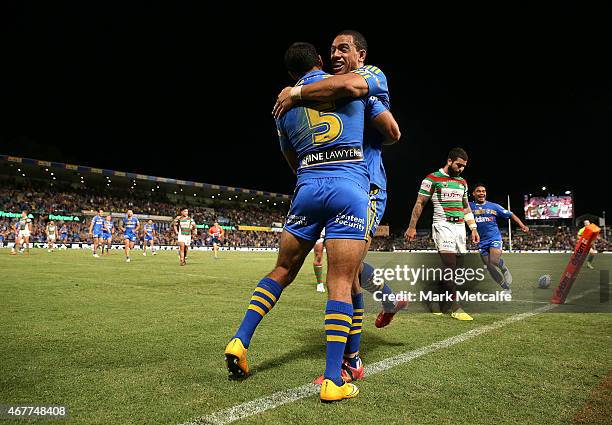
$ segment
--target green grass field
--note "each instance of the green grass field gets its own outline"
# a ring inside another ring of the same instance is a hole
[[[29,256],[10,257],[7,250],[0,250],[0,404],[67,404],[71,417],[61,423],[96,424],[178,424],[280,391],[302,386],[322,372],[324,364],[323,310],[327,295],[315,292],[314,276],[308,260],[301,274],[260,326],[249,349],[249,363],[255,373],[243,382],[228,381],[223,359],[223,348],[241,321],[254,285],[273,266],[275,253],[226,253],[216,262],[208,252],[191,252],[188,267],[179,267],[175,252],[162,252],[155,257],[136,255],[128,265],[119,251],[100,259],[92,258],[89,251],[62,251],[51,253],[38,249]],[[581,299],[583,309],[592,308],[599,313],[560,312],[566,307],[518,321],[452,346],[438,350],[362,380],[359,398],[323,406],[314,395],[241,420],[251,424],[325,423],[444,424],[540,424],[609,423],[612,412],[610,401],[612,364],[612,317],[608,306],[599,304],[599,291]],[[365,315],[362,354],[366,365],[508,318],[513,312],[474,313],[474,322],[462,322],[421,312],[398,314],[389,328],[375,329],[374,312]],[[513,296],[527,301],[529,311],[541,306],[550,297],[550,290],[533,290],[539,274],[550,272],[555,286],[569,255],[514,254],[504,256],[514,275]],[[599,271],[583,270],[571,294],[598,288]],[[370,253],[369,260],[378,265],[399,261],[399,254]],[[595,263],[598,269],[612,269],[612,256],[599,255]]]

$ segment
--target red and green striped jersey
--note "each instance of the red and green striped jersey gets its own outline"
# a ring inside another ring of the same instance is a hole
[[[189,217],[177,217],[177,219],[179,227],[179,231],[181,235],[191,235],[193,226],[195,226],[195,221]]]
[[[461,177],[451,177],[441,169],[426,176],[422,182],[418,194],[424,196],[431,197],[434,208],[433,223],[448,221],[458,223],[464,223],[464,201],[467,205],[468,197],[468,192],[467,182]]]

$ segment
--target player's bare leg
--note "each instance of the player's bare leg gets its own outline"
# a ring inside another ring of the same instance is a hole
[[[502,250],[497,248],[489,248],[489,255],[481,255],[483,262],[486,266],[492,278],[501,286],[504,291],[510,292],[509,284],[511,283],[511,277],[509,271],[503,262],[501,258]],[[508,276],[510,279],[507,279]]]
[[[17,255],[18,250],[19,252],[20,244],[20,240],[18,236],[16,236],[15,239],[14,245],[11,251],[10,255]]]
[[[186,246],[184,242],[179,242],[179,263],[181,266],[185,265],[185,250]]]
[[[232,379],[242,379],[247,377],[249,372],[246,356],[251,339],[257,327],[263,318],[275,305],[285,287],[291,284],[297,275],[306,257],[312,248],[314,241],[309,241],[299,238],[285,230],[281,234],[279,251],[275,267],[268,275],[259,282],[254,292],[244,318],[238,330],[225,349],[225,360]]]
[[[213,247],[214,257],[216,260],[218,257],[218,250],[219,248],[217,243],[213,243]]]
[[[156,255],[156,251],[154,249],[154,241],[153,240],[149,241],[150,243],[150,251],[152,255]]]
[[[325,292],[325,288],[323,276],[323,254],[324,244],[321,242],[317,242],[314,247],[313,252],[314,253],[313,268],[317,282],[317,292]]]
[[[25,237],[24,238],[24,244],[23,242],[24,250],[25,250],[24,254],[29,256],[30,252],[30,246],[29,239],[31,239],[27,236]]]
[[[130,256],[130,247],[131,249],[130,241],[129,239],[125,239],[124,244],[125,258],[126,256],[126,262],[130,262],[131,261]]]
[[[455,293],[456,291],[456,285],[454,280],[444,280],[442,286],[444,291],[451,297],[450,306],[450,311],[451,317],[460,320],[474,320],[462,308],[460,304],[457,302]],[[444,268],[454,270],[458,268],[463,261],[463,257],[453,252],[439,251],[439,254]],[[440,310],[442,310],[444,306],[440,305]]]

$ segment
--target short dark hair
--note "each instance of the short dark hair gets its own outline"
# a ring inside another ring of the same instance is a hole
[[[316,49],[312,44],[304,42],[295,42],[286,50],[284,58],[285,65],[288,71],[301,77],[313,68],[320,65],[319,56]]]
[[[474,185],[473,186],[473,190],[474,190],[479,187],[482,187],[486,189],[486,185],[483,183],[479,182]]]
[[[459,147],[455,147],[450,150],[450,151],[447,158],[452,160],[450,161],[454,161],[458,158],[460,158],[466,161],[468,161],[468,156],[465,150]]]
[[[354,44],[358,50],[365,50],[367,53],[368,47],[367,42],[365,38],[360,32],[353,30],[344,30],[340,32],[335,36],[346,35],[352,36]]]

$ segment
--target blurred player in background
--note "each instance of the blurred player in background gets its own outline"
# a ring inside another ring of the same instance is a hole
[[[11,251],[11,255],[16,255],[16,251],[23,252],[25,251],[25,255],[29,255],[29,244],[30,238],[32,231],[32,220],[28,216],[28,211],[22,211],[21,217],[16,225],[16,231],[15,244]],[[22,246],[20,250],[20,245]]]
[[[461,257],[467,253],[465,224],[470,228],[472,243],[478,244],[480,240],[476,224],[468,200],[468,187],[464,178],[460,176],[467,164],[468,154],[461,148],[454,148],[448,153],[446,166],[426,176],[422,182],[412,212],[409,226],[405,233],[405,237],[409,242],[414,240],[416,236],[416,227],[424,206],[432,198],[434,210],[432,229],[432,236],[443,264],[445,268],[456,269],[461,261]],[[465,312],[455,298],[456,285],[453,280],[445,280],[446,292],[451,294],[452,299],[450,312],[452,318],[463,321],[474,320],[471,316]],[[442,311],[431,311],[435,314],[442,314]]]
[[[60,234],[60,241],[62,242],[62,246],[65,250],[66,246],[65,243],[67,242],[68,236],[68,228],[64,222],[60,222],[62,223],[62,225],[59,232]]]
[[[138,219],[133,216],[133,210],[127,210],[126,216],[123,221],[123,225],[122,230],[124,234],[124,247],[126,259],[126,262],[130,262],[130,250],[134,249],[134,244],[137,239],[137,235],[140,228],[140,224]]]
[[[223,228],[216,221],[213,226],[209,229],[208,233],[211,237],[212,245],[213,243],[214,258],[217,259],[218,255],[219,246],[222,242],[225,232]]]
[[[48,248],[48,252],[53,252],[55,247],[55,243],[57,238],[57,227],[55,224],[53,220],[51,220],[47,225],[45,231],[47,242]]]
[[[474,215],[477,226],[478,233],[480,237],[479,248],[481,257],[489,272],[492,277],[502,288],[504,292],[511,293],[510,285],[512,282],[512,276],[502,257],[501,259],[503,245],[502,238],[497,222],[498,218],[514,220],[523,232],[527,233],[529,229],[516,215],[497,204],[486,200],[487,193],[484,184],[479,183],[474,186],[473,195],[476,202],[470,202],[470,207]]]
[[[157,231],[155,225],[150,218],[147,223],[145,223],[143,227],[144,237],[143,250],[144,248],[143,256],[146,256],[147,245],[149,245],[152,255],[156,255],[154,248],[154,239],[157,235]]]
[[[186,255],[191,242],[192,235],[195,236],[197,230],[195,221],[189,217],[189,210],[185,208],[181,210],[181,214],[175,218],[173,225],[174,231],[177,236],[179,248],[179,260],[180,266],[186,265]]]
[[[597,254],[597,250],[595,249],[594,242],[591,246],[588,257],[587,256],[586,266],[590,269],[594,269],[592,263],[596,254]],[[584,220],[583,224],[585,225],[583,227],[579,229],[578,233],[578,237],[581,237],[586,227],[591,224],[590,220]]]
[[[324,245],[325,229],[323,229],[318,240],[317,240],[313,249],[314,257],[313,263],[313,267],[317,283],[317,292],[325,292],[325,281],[323,278],[323,261]]]
[[[114,226],[111,215],[107,215],[103,223],[102,242],[102,255],[105,255],[105,249],[106,251],[106,255],[110,255],[110,251],[112,247],[112,238],[114,234]]]
[[[89,234],[93,239],[93,257],[100,258],[97,252],[98,244],[103,243],[102,236],[102,228],[104,220],[103,215],[103,210],[99,209],[97,215],[93,217],[89,229]]]

